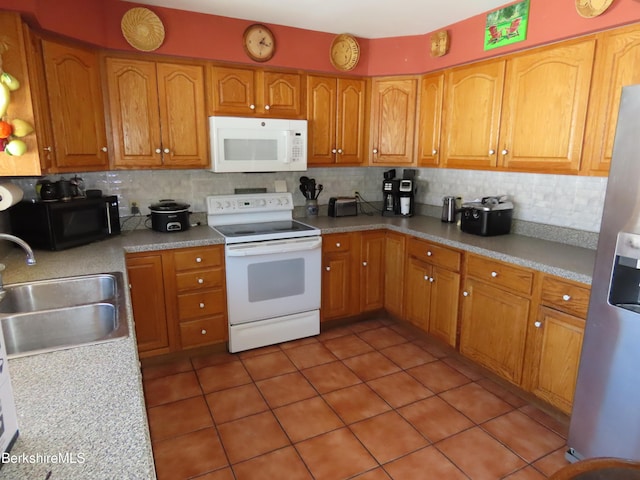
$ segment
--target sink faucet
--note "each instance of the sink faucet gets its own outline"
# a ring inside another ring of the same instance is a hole
[[[25,251],[26,255],[26,263],[30,266],[36,264],[36,260],[32,249],[25,241],[16,236],[4,233],[0,233],[0,239],[8,240],[13,242],[17,244]],[[5,292],[3,286],[2,273],[5,269],[5,265],[0,263],[0,301],[4,298]]]

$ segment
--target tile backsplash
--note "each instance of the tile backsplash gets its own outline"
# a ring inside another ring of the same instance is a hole
[[[301,174],[314,178],[325,187],[319,198],[319,204],[326,204],[331,196],[353,196],[356,190],[367,201],[382,202],[381,184],[385,167],[364,167],[359,168],[313,168],[306,172],[218,174],[203,170],[179,170],[175,171],[151,170],[97,172],[79,172],[87,188],[99,188],[106,194],[118,194],[122,217],[129,215],[131,203],[137,201],[143,215],[149,214],[148,206],[162,199],[169,198],[189,203],[193,212],[205,212],[205,196],[213,194],[234,194],[234,188],[265,187],[272,192],[275,180],[284,180],[289,191],[293,192],[295,206],[303,206],[304,198],[298,188]],[[417,203],[440,207],[444,195],[457,195],[467,202],[483,196],[507,194],[514,202],[514,219],[592,232],[599,232],[607,178],[446,169],[416,168]],[[25,198],[35,198],[36,177],[12,179],[25,190]],[[398,176],[402,176],[402,169],[396,169]],[[62,176],[48,176],[54,181]],[[71,178],[74,174],[64,174],[64,178]]]

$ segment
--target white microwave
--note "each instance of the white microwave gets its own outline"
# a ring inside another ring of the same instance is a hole
[[[264,172],[287,171],[305,171],[307,167],[307,120],[300,120],[212,116],[209,119],[212,162],[212,172]]]

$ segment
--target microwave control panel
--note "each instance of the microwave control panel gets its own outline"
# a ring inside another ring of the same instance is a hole
[[[306,150],[303,137],[300,132],[292,132],[290,154],[291,161],[294,163],[298,162],[303,161],[305,156]]]

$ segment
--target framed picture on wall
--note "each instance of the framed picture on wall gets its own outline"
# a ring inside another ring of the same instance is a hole
[[[525,40],[528,26],[529,6],[530,0],[523,0],[523,1],[507,6],[489,13],[487,15],[485,31],[484,50],[488,50]]]

